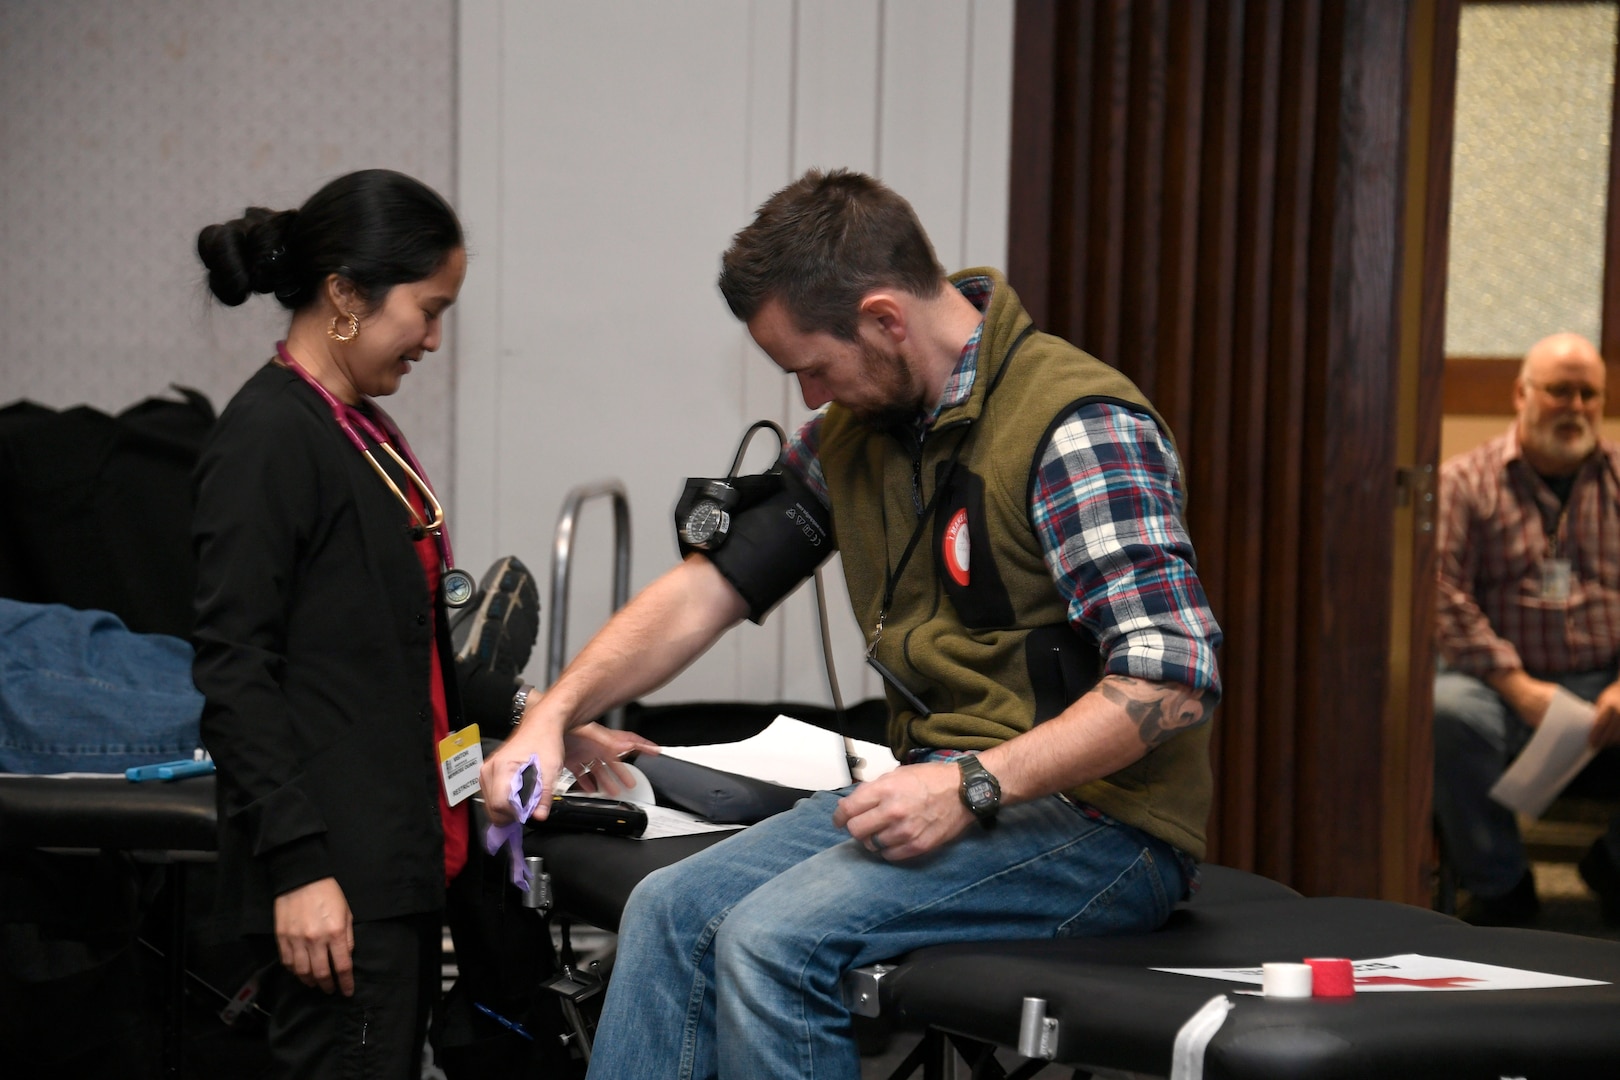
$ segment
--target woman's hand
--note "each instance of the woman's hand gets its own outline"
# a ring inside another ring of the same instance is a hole
[[[527,765],[531,755],[539,758],[541,773],[540,781],[545,792],[555,791],[556,778],[564,757],[562,736],[552,725],[535,716],[531,705],[519,727],[484,763],[480,771],[480,781],[486,814],[494,826],[505,826],[517,821],[511,801],[513,778]],[[541,798],[539,809],[548,809],[547,799]]]
[[[556,724],[530,707],[518,729],[484,764],[479,775],[487,814],[492,824],[502,827],[517,820],[510,799],[512,779],[527,764],[531,756],[539,757],[543,795],[534,813],[534,820],[543,820],[550,811],[550,796],[556,792],[558,775],[564,766],[575,775],[580,790],[588,792],[601,790],[613,795],[633,785],[633,778],[618,762],[630,753],[658,753],[658,745],[635,733],[609,729],[592,721],[561,735]]]
[[[335,878],[326,877],[277,896],[274,905],[275,930],[281,963],[306,985],[319,988],[330,995],[336,986],[346,997],[354,994],[352,954],[354,941],[352,915],[343,892]]]

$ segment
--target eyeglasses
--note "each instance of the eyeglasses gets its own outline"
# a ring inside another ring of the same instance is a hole
[[[1527,381],[1527,384],[1539,390],[1550,399],[1559,404],[1566,405],[1578,399],[1584,405],[1604,397],[1604,390],[1590,386],[1566,383],[1542,384]]]

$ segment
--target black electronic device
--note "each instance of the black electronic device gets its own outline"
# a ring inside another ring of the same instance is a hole
[[[998,781],[979,761],[976,755],[968,754],[954,759],[961,772],[960,796],[965,806],[986,826],[993,825],[1001,800],[1001,789]]]
[[[549,814],[542,826],[561,830],[603,833],[609,835],[636,837],[645,832],[648,822],[645,808],[630,802],[570,794],[562,794],[553,797]]]

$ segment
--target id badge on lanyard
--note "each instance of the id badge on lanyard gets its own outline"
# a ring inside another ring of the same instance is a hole
[[[1540,567],[1539,597],[1543,602],[1551,604],[1566,604],[1571,597],[1573,578],[1573,561],[1563,554],[1565,528],[1569,513],[1569,504],[1566,498],[1560,509],[1554,524],[1547,534],[1547,551]]]
[[[1549,557],[1542,562],[1540,569],[1540,599],[1545,602],[1560,604],[1567,603],[1570,598],[1572,590],[1572,565],[1570,559],[1559,557]]]

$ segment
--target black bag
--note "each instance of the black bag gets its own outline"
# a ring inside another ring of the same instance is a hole
[[[8,509],[0,518],[0,595],[30,603],[58,603],[85,610],[111,611],[133,631],[190,638],[196,565],[191,549],[191,474],[216,415],[207,398],[192,389],[176,388],[183,400],[147,399],[114,416],[83,406],[57,411],[23,400],[0,409],[0,499]]]
[[[492,1076],[530,1076],[563,1079],[585,1076],[584,1056],[563,1037],[569,1033],[558,998],[542,986],[559,969],[548,917],[522,906],[517,890],[509,884],[505,854],[488,855],[479,842],[488,819],[474,810],[467,864],[447,891],[447,918],[455,948],[457,979],[435,1006],[429,1034],[436,1064],[450,1080],[487,1080]]]

